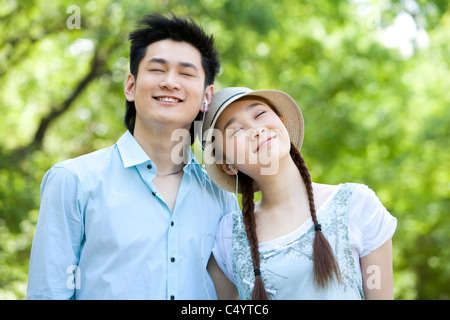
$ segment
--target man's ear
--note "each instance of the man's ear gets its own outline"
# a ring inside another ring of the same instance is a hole
[[[211,102],[212,97],[214,88],[213,85],[209,85],[205,90],[204,98],[200,108],[201,113],[202,112],[207,112],[209,108],[209,106]]]
[[[218,166],[220,170],[221,170],[225,173],[229,175],[233,175],[233,176],[237,174],[238,170],[238,169],[233,166],[225,163],[217,163],[216,165]],[[232,168],[231,170],[232,167],[235,171],[233,173]],[[231,166],[231,168],[229,167]]]
[[[134,95],[135,81],[134,76],[130,73],[127,78],[125,84],[124,91],[126,98],[126,100],[131,102],[134,101]]]

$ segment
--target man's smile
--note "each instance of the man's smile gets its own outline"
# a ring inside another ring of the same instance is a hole
[[[154,99],[161,102],[170,103],[178,103],[183,102],[183,100],[173,96],[155,96]]]

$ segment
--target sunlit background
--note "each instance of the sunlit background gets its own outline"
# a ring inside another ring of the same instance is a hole
[[[126,1],[94,0],[90,1],[0,0],[0,237],[0,299],[21,299],[25,298],[30,248],[39,211],[40,183],[45,172],[55,163],[114,144],[126,129],[123,125],[124,105],[123,85],[129,70],[127,37],[144,13],[157,12],[191,16],[209,32],[214,34],[221,55],[222,71],[215,85],[216,90],[228,86],[246,86],[255,89],[279,89],[287,92],[298,102],[305,118],[306,132],[302,151],[314,181],[331,184],[346,182],[365,183],[373,189],[389,211],[399,220],[394,239],[394,293],[396,299],[450,299],[450,155],[449,151],[450,103],[450,13],[448,0],[347,1],[257,0],[190,0]]]

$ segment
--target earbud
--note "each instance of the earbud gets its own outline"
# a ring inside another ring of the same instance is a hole
[[[237,173],[233,166],[229,165],[228,164],[228,168],[235,174],[237,174]]]

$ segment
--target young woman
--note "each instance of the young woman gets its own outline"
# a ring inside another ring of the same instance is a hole
[[[242,212],[232,212],[222,218],[217,234],[209,269],[214,279],[219,298],[231,298],[237,291],[241,299],[393,299],[393,294],[391,238],[396,228],[396,219],[389,214],[372,190],[364,185],[348,183],[335,186],[313,183],[300,151],[303,140],[303,118],[299,107],[290,96],[280,91],[268,90],[253,91],[247,88],[225,88],[214,95],[203,128],[203,141],[206,169],[212,180],[222,189],[242,193]],[[261,190],[261,200],[254,204],[254,193]],[[226,277],[222,277],[218,267],[222,270]]]

